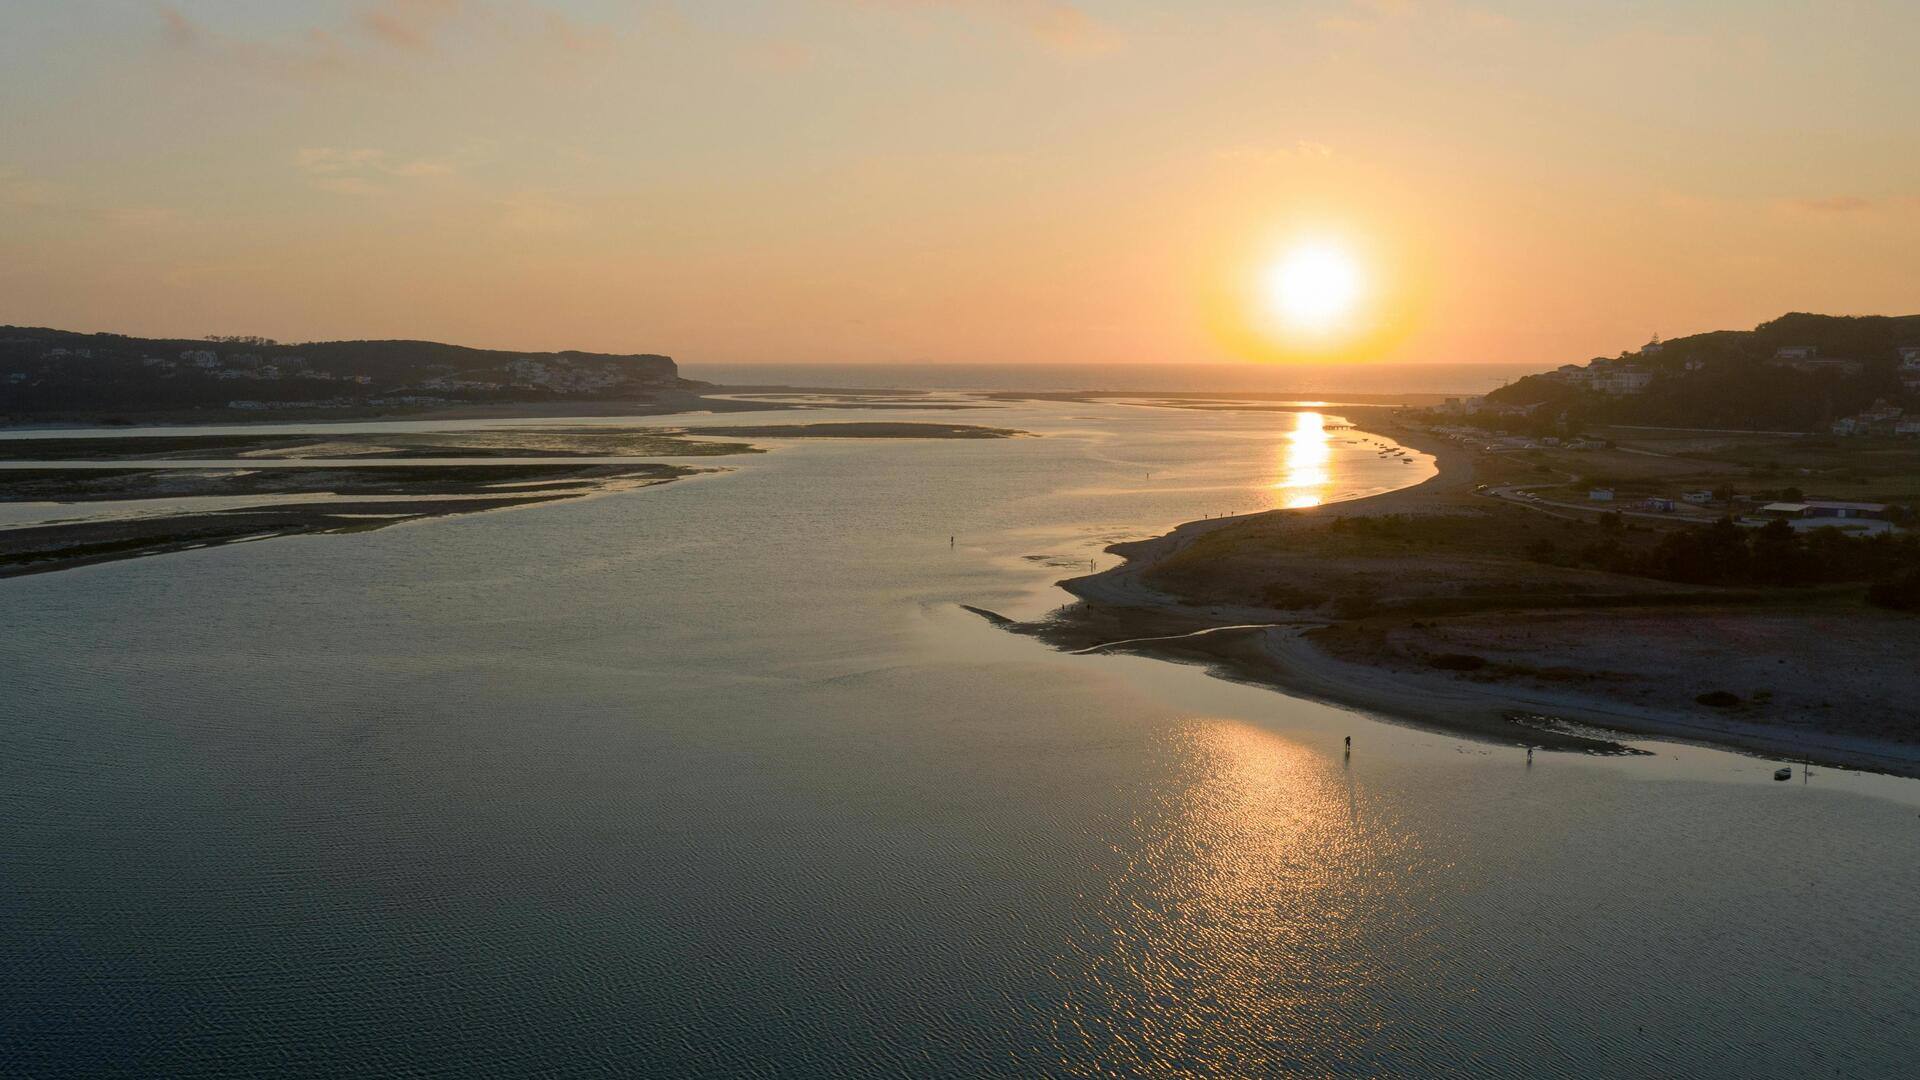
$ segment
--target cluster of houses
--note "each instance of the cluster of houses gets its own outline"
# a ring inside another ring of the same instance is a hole
[[[1819,500],[1796,502],[1772,502],[1758,508],[1758,517],[1768,520],[1782,520],[1797,528],[1837,527],[1870,531],[1878,531],[1894,527],[1890,517],[1891,508],[1888,504]]]
[[[415,342],[368,342],[362,351],[345,342],[286,345],[258,336],[209,337],[204,339],[150,339],[4,328],[0,335],[0,407],[24,413],[69,409],[94,398],[137,409],[144,400],[163,408],[224,408],[256,414],[276,410],[346,410],[370,406],[442,406],[461,401],[527,400],[552,396],[606,397],[678,384],[676,367],[668,356],[565,353],[528,355],[488,350],[461,350]]]
[[[314,382],[354,382],[365,387],[373,381],[371,375],[340,375],[307,367],[307,356],[277,356],[270,360],[251,351],[224,356],[203,350],[182,350],[179,361],[162,357],[147,357],[139,362],[164,375],[172,375],[182,367],[189,367],[217,379],[249,379],[273,382],[284,379],[310,379]]]
[[[1712,491],[1697,490],[1683,493],[1679,500],[1658,496],[1647,497],[1640,505],[1646,510],[1665,513],[1674,512],[1681,503],[1697,506],[1710,506],[1716,501]],[[1588,495],[1589,502],[1611,502],[1615,500],[1615,492],[1613,488],[1597,487],[1590,489]]]
[[[355,398],[339,397],[326,399],[287,401],[234,400],[226,402],[227,409],[246,411],[305,409],[348,409],[368,406],[381,407],[416,406],[443,406],[453,404],[450,399],[423,395],[394,395],[372,398]]]
[[[1777,349],[1774,355],[1767,362],[1769,366],[1782,367],[1808,373],[1833,372],[1849,376],[1859,374],[1864,367],[1861,361],[1850,359],[1820,357],[1817,346],[1785,346]]]
[[[1888,504],[1828,500],[1778,501],[1755,506],[1744,497],[1736,497],[1734,503],[1750,508],[1744,511],[1728,506],[1742,524],[1752,525],[1773,520],[1784,520],[1797,529],[1831,527],[1876,531],[1893,527],[1891,508]],[[1677,500],[1661,496],[1652,496],[1631,504],[1641,512],[1672,513],[1679,509],[1681,503],[1705,507],[1717,502],[1710,491],[1688,491]],[[1613,504],[1618,496],[1614,488],[1592,487],[1586,495],[1590,503]]]
[[[1858,360],[1820,356],[1816,346],[1788,346],[1779,348],[1768,362],[1770,366],[1783,367],[1805,372],[1835,372],[1845,375],[1858,375],[1865,366]],[[1920,345],[1898,347],[1898,374],[1907,392],[1920,393]]]
[[[1618,358],[1595,358],[1584,366],[1572,364],[1563,365],[1554,371],[1545,373],[1546,379],[1615,396],[1643,393],[1652,382],[1653,373],[1640,365],[1636,358],[1622,357]],[[1660,348],[1656,342],[1646,347],[1657,352]],[[1642,355],[1646,355],[1647,349],[1642,349]]]
[[[1432,411],[1445,415],[1461,416],[1474,415],[1501,416],[1525,416],[1531,414],[1540,407],[1539,403],[1520,405],[1490,402],[1482,395],[1463,397],[1448,397]]]
[[[362,385],[370,384],[373,378],[363,375],[339,375],[311,368],[302,356],[282,356],[266,358],[256,353],[232,353],[224,356],[210,349],[188,349],[180,352],[177,358],[145,357],[140,361],[143,367],[163,377],[172,376],[183,370],[223,380],[279,381],[285,379],[298,379],[325,382],[346,382]]]
[[[1831,427],[1832,433],[1839,436],[1869,436],[1920,437],[1920,413],[1910,414],[1883,399],[1877,399],[1871,407],[1852,416],[1835,420]]]
[[[561,393],[589,393],[617,388],[631,380],[631,371],[616,363],[585,365],[520,358],[507,363],[504,380],[477,378],[449,371],[420,380],[412,389],[444,393],[506,391],[512,389],[535,389]],[[140,366],[158,377],[172,377],[183,373],[222,380],[280,381],[293,379],[370,385],[375,381],[370,375],[338,375],[312,368],[303,356],[264,356],[251,352],[221,352],[207,348],[189,348],[174,357],[151,356],[140,358]],[[94,357],[90,348],[53,347],[41,354],[41,360],[53,362]],[[339,398],[285,404],[316,408],[349,407],[362,402]],[[430,396],[383,399],[373,404],[444,403],[445,397]],[[261,401],[235,400],[228,407],[242,410],[270,407]],[[8,383],[26,383],[32,376],[24,371],[8,374]]]
[[[1543,378],[1575,387],[1615,396],[1633,395],[1644,392],[1653,381],[1653,373],[1642,366],[1636,357],[1595,358],[1586,365],[1566,364],[1551,372],[1543,373]],[[1658,353],[1661,347],[1657,340],[1640,350],[1640,357]]]
[[[1605,442],[1577,437],[1565,440],[1552,436],[1538,438],[1512,435],[1490,436],[1482,429],[1450,425],[1437,425],[1427,429],[1432,434],[1457,442],[1489,451],[1503,451],[1551,448],[1581,451],[1603,449]]]
[[[221,380],[277,381],[287,379],[350,383],[365,385],[373,381],[369,375],[339,375],[310,368],[305,358],[298,356],[264,357],[256,353],[231,353],[224,355],[211,349],[183,349],[176,357],[144,356],[137,358],[140,367],[154,376],[168,378],[184,373]],[[93,348],[56,346],[41,352],[38,357],[44,364],[39,376],[46,377],[57,371],[57,365],[67,361],[95,359]],[[7,375],[6,381],[11,384],[39,383],[42,379],[27,371],[15,371]]]
[[[1664,347],[1657,336],[1635,354],[1612,358],[1596,358],[1585,365],[1567,364],[1540,376],[1551,381],[1614,396],[1634,395],[1646,392],[1655,375],[1644,363],[1662,352]],[[1809,373],[1831,372],[1847,376],[1859,375],[1864,369],[1864,362],[1853,359],[1821,356],[1816,345],[1796,345],[1779,347],[1766,364]],[[1901,379],[1908,392],[1920,393],[1920,346],[1906,346],[1899,349]],[[1685,371],[1697,371],[1705,366],[1704,361],[1691,357],[1683,365]]]
[[[548,390],[558,392],[592,392],[612,389],[631,381],[631,373],[616,363],[605,363],[589,367],[522,358],[510,362],[507,367],[510,384],[515,388]]]

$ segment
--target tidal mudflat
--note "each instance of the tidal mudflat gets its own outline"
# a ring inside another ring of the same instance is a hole
[[[1774,783],[1775,761],[1629,736],[1637,756],[1545,752],[1394,722],[1142,655],[1064,652],[980,620],[964,604],[1031,622],[1075,599],[1053,583],[1118,561],[1107,546],[1319,499],[1357,499],[1431,476],[1428,456],[1382,457],[1365,427],[1300,443],[1292,416],[1079,402],[1006,403],[992,423],[1043,437],[945,440],[781,439],[768,453],[677,462],[729,471],[506,513],[463,514],[353,535],[306,535],[0,581],[11,626],[0,648],[8,752],[0,757],[0,1065],[32,1075],[373,1073],[922,1076],[1343,1074],[1901,1076],[1920,1051],[1915,940],[1884,929],[1920,889],[1914,781],[1835,768]],[[685,427],[778,419],[686,418]]]
[[[43,511],[39,518],[0,526],[0,577],[51,572],[95,563],[302,534],[363,532],[430,518],[527,507],[665,483],[704,470],[645,458],[717,458],[764,452],[758,447],[723,437],[911,439],[1007,438],[1018,431],[942,423],[851,422],[714,428],[697,437],[686,428],[594,426],[421,431],[178,433],[159,435],[76,435],[0,440],[0,504],[115,504],[109,512]]]

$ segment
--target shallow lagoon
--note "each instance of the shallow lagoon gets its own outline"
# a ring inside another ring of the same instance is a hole
[[[714,1075],[1465,1073],[1480,1075],[1902,1075],[1919,1053],[1920,783],[1830,770],[1776,785],[1772,762],[1664,743],[1642,759],[1536,756],[1383,722],[1139,657],[1065,656],[987,626],[959,603],[1031,616],[1062,600],[1049,584],[1112,543],[1206,514],[1284,506],[1313,469],[1323,497],[1365,493],[1426,475],[1339,431],[1305,461],[1290,417],[1071,403],[1017,405],[965,417],[1048,437],[986,442],[757,441],[775,453],[706,461],[732,470],[638,492],[352,535],[279,540],[0,582],[0,800],[0,1067],[15,1073],[395,1072]]]

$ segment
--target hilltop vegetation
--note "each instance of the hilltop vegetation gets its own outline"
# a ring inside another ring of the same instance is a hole
[[[634,398],[687,387],[671,358],[650,354],[616,355],[574,351],[526,353],[478,349],[425,341],[344,341],[285,344],[254,336],[214,336],[202,339],[148,339],[121,335],[0,326],[0,414],[21,418],[106,411],[130,414],[213,409],[243,412]]]
[[[1610,395],[1549,372],[1527,377],[1486,395],[1489,402],[1505,406],[1537,406],[1535,413],[1575,423],[1808,431],[1823,430],[1836,419],[1861,412],[1881,400],[1920,410],[1920,381],[1911,365],[1903,371],[1901,350],[1920,347],[1920,315],[1847,317],[1794,313],[1767,322],[1749,331],[1714,331],[1654,344],[1609,363],[1626,363],[1652,376],[1644,391]],[[1782,350],[1808,350],[1823,363],[1800,368],[1777,360]]]

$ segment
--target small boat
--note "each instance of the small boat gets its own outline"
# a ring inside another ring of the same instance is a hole
[[[1792,767],[1781,767],[1774,772],[1773,777],[1776,781],[1785,781],[1790,779],[1792,774]]]

